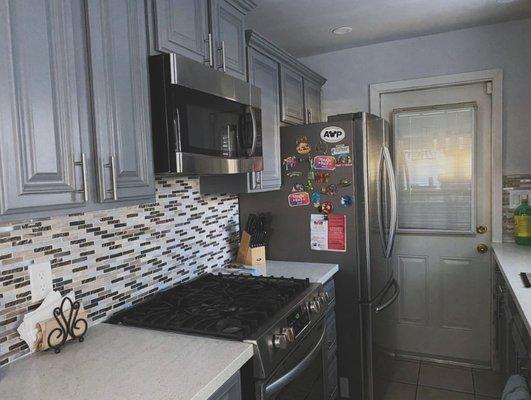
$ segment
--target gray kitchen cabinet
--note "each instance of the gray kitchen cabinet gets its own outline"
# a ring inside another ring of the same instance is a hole
[[[246,80],[245,30],[245,14],[257,5],[251,0],[152,0],[153,12],[154,51],[180,54],[225,72],[240,79]]]
[[[221,386],[208,400],[242,400],[241,383],[240,372],[238,371]]]
[[[250,179],[250,192],[257,191],[278,190],[281,185],[281,180],[280,139],[279,74],[279,66],[277,62],[252,49],[249,49],[248,59],[249,65],[249,79],[251,83],[261,89],[262,129],[263,171],[251,174]]]
[[[246,75],[245,41],[244,30],[244,20],[245,14],[225,0],[211,0],[211,6],[212,34],[215,42],[216,68],[245,81]]]
[[[281,64],[280,76],[281,94],[281,121],[285,123],[294,124],[301,124],[305,122],[304,99],[304,91],[303,78],[300,74]]]
[[[321,117],[321,86],[307,79],[304,79],[304,93],[305,115],[305,122],[308,124],[313,123],[322,122]]]
[[[90,62],[92,78],[97,184],[100,202],[116,202],[143,199],[147,200],[154,199],[154,180],[152,152],[148,78],[148,60],[146,14],[145,3],[141,1],[117,0],[88,0],[87,4]]]
[[[209,26],[208,0],[154,0],[153,5],[155,24],[155,45],[157,50],[163,52],[173,52],[186,56],[199,62],[209,63],[209,46],[208,42]]]
[[[80,1],[27,0],[23,1],[0,1],[0,51],[2,58],[0,65],[0,184],[1,188],[0,205],[0,220],[13,219],[13,215],[36,215],[41,211],[60,210],[82,207],[88,202],[87,168],[89,145],[89,134],[85,99],[84,49],[81,44],[83,36],[82,9]]]

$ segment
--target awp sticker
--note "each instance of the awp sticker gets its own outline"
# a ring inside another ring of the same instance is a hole
[[[321,131],[320,136],[322,140],[328,143],[336,143],[341,141],[346,138],[345,137],[345,132],[342,128],[335,126],[330,126],[325,128]]]

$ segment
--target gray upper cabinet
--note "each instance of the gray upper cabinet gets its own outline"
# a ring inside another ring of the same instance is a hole
[[[153,4],[154,8],[155,24],[155,46],[158,51],[179,53],[200,62],[209,63],[209,47],[208,38],[209,30],[208,7],[208,0],[155,0]]]
[[[154,51],[180,54],[225,72],[242,80],[246,80],[245,23],[245,14],[257,5],[251,0],[149,0],[147,4],[153,6],[153,19]]]
[[[215,41],[216,68],[220,69],[231,75],[243,80],[246,79],[245,45],[244,26],[244,18],[245,14],[225,0],[212,0],[211,6],[212,10],[212,27],[213,37]]]
[[[152,199],[154,195],[154,178],[152,156],[150,113],[149,105],[147,32],[145,3],[141,1],[119,0],[88,0],[88,19],[90,58],[92,77],[96,163],[99,199],[102,203],[140,199]]]
[[[301,124],[305,122],[304,99],[304,92],[303,77],[298,73],[283,65],[281,67],[281,121],[290,124]]]
[[[305,113],[305,123],[314,123],[321,122],[321,86],[307,79],[304,79],[304,91]]]
[[[81,9],[79,1],[62,1],[40,0],[10,1],[1,0],[0,6],[0,51],[2,58],[0,65],[0,181],[1,188],[0,213],[5,215],[80,207],[87,203],[86,179],[87,165],[82,163],[88,140],[88,129],[82,117],[81,83],[86,76],[78,69],[84,50],[76,45],[83,32]]]
[[[281,184],[281,164],[279,148],[280,148],[280,114],[279,105],[280,101],[279,84],[279,66],[277,62],[250,48],[248,57],[249,63],[249,79],[251,83],[261,89],[262,135],[262,144],[264,168],[262,172],[250,174],[250,191],[254,191],[275,190],[280,188]]]

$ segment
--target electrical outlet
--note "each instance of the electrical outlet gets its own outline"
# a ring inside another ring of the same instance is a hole
[[[30,280],[30,284],[32,299],[33,302],[36,302],[45,298],[48,293],[53,290],[51,267],[50,262],[45,262],[38,264],[33,264],[29,266]]]
[[[531,190],[511,190],[509,196],[509,206],[512,210],[513,209],[517,208],[520,204],[521,203],[521,199],[523,196],[527,196],[530,201],[531,199]]]

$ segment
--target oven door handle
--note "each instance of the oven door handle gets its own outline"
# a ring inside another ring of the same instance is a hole
[[[325,338],[326,331],[323,328],[323,332],[317,343],[305,358],[300,362],[292,369],[288,372],[265,387],[265,392],[268,397],[277,392],[291,382],[301,374],[314,360],[318,356]]]

